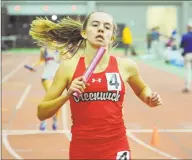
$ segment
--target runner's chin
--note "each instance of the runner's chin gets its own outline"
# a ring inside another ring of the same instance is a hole
[[[93,46],[96,47],[106,47],[107,45],[105,41],[103,40],[96,40],[95,42],[94,40]]]

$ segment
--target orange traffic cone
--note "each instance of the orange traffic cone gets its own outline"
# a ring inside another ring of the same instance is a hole
[[[158,146],[160,142],[160,140],[157,127],[155,127],[154,126],[152,135],[151,144],[153,146]]]

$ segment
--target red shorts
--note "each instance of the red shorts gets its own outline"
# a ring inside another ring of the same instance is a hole
[[[99,143],[86,143],[86,138],[84,143],[72,142],[70,144],[69,156],[70,160],[81,159],[88,160],[97,159],[101,159],[120,160],[130,160],[131,158],[130,151],[127,139],[127,137],[125,137],[121,139],[120,140],[111,142]]]

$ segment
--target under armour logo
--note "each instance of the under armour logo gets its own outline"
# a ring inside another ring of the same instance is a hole
[[[101,83],[101,78],[98,78],[97,80],[93,78],[92,81],[92,83],[95,83],[96,81],[100,83]]]

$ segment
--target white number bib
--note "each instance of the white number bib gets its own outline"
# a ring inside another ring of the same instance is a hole
[[[107,82],[108,90],[109,91],[116,90],[121,91],[121,81],[119,73],[114,73],[116,72],[112,73],[106,73]]]
[[[121,151],[117,153],[116,160],[129,160],[130,159],[130,155],[129,151]]]

